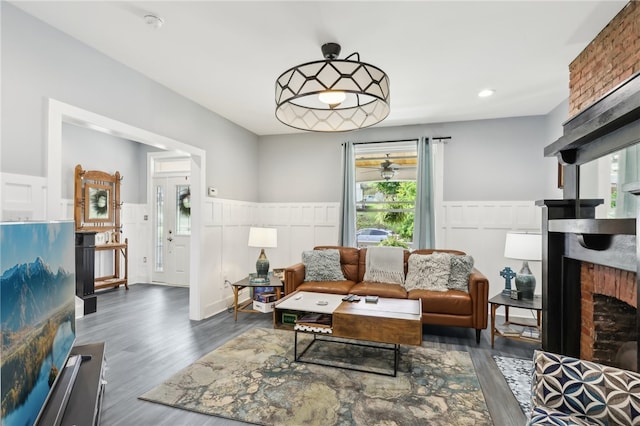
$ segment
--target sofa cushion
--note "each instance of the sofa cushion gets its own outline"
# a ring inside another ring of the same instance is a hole
[[[469,277],[474,265],[474,260],[472,256],[466,255],[452,255],[450,261],[450,277],[447,286],[450,289],[463,291],[468,293]]]
[[[355,282],[347,280],[341,281],[314,281],[304,282],[295,289],[301,291],[317,292],[335,294],[347,294],[351,293],[351,288],[354,286]]]
[[[451,255],[444,253],[434,253],[429,255],[410,254],[408,262],[408,270],[405,285],[406,290],[421,289],[436,291],[448,291],[447,287],[450,275],[450,259]]]
[[[377,296],[385,298],[407,298],[407,292],[403,286],[399,284],[382,283],[363,281],[353,286],[349,292],[361,296]]]
[[[304,251],[302,255],[302,261],[305,266],[305,281],[344,281],[345,278],[341,268],[340,259],[340,252],[335,249],[327,249],[325,250],[316,250]]]
[[[575,414],[569,414],[546,407],[540,406],[534,408],[528,420],[527,426],[541,426],[545,425],[564,426],[600,426],[604,423],[590,421],[586,416],[582,416]]]
[[[532,378],[532,406],[536,409],[544,407],[542,415],[553,410],[592,421],[597,424],[610,425],[639,425],[640,413],[637,408],[640,404],[640,393],[637,385],[640,381],[639,373],[559,354],[537,350],[534,353],[534,368]]]
[[[412,299],[422,299],[422,311],[437,314],[466,315],[472,315],[473,311],[473,302],[469,294],[458,290],[450,290],[445,292],[419,289],[415,289],[408,292],[407,298]]]

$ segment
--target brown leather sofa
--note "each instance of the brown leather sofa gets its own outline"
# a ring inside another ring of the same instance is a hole
[[[289,294],[297,290],[338,294],[355,294],[360,296],[375,295],[380,297],[422,299],[422,323],[426,324],[472,328],[476,330],[476,342],[479,343],[481,330],[487,328],[488,308],[488,294],[489,284],[487,278],[474,267],[469,277],[468,293],[459,290],[437,291],[415,289],[408,291],[400,284],[377,283],[364,281],[366,261],[366,248],[359,248],[336,246],[318,246],[313,250],[332,249],[339,249],[341,266],[346,281],[319,281],[305,282],[305,268],[303,263],[296,264],[285,269],[285,293]],[[405,249],[404,258],[405,277],[408,269],[408,258],[411,253],[424,254],[431,254],[435,252],[443,252],[458,255],[465,255],[464,251],[421,249],[410,252]]]

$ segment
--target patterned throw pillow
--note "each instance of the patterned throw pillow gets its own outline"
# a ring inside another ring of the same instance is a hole
[[[341,268],[340,259],[340,252],[336,249],[325,249],[323,250],[316,250],[304,251],[302,254],[302,261],[305,266],[305,281],[343,281],[345,278]]]
[[[421,289],[439,291],[447,291],[450,274],[450,267],[451,263],[450,259],[451,255],[447,253],[434,253],[429,255],[410,254],[408,262],[408,270],[405,285],[405,290]]]
[[[469,276],[474,264],[474,260],[472,256],[466,255],[451,255],[450,276],[448,286],[449,289],[459,290],[468,293]]]

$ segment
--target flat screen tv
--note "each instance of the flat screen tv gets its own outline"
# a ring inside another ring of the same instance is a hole
[[[34,424],[57,382],[58,374],[63,368],[75,341],[75,235],[73,222],[34,222],[30,223],[0,223],[0,324],[2,337],[0,359],[1,426],[22,426]]]

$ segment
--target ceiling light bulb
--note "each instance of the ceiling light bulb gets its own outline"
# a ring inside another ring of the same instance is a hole
[[[478,94],[479,97],[488,97],[494,94],[495,92],[495,90],[491,89],[483,89],[485,90],[481,90]]]
[[[321,102],[331,106],[333,108],[337,106],[343,102],[346,98],[346,93],[342,91],[332,91],[330,90],[319,93],[318,98]]]
[[[151,14],[148,14],[144,16],[145,23],[150,26],[156,29],[158,29],[162,27],[164,23],[163,19],[155,15]]]

